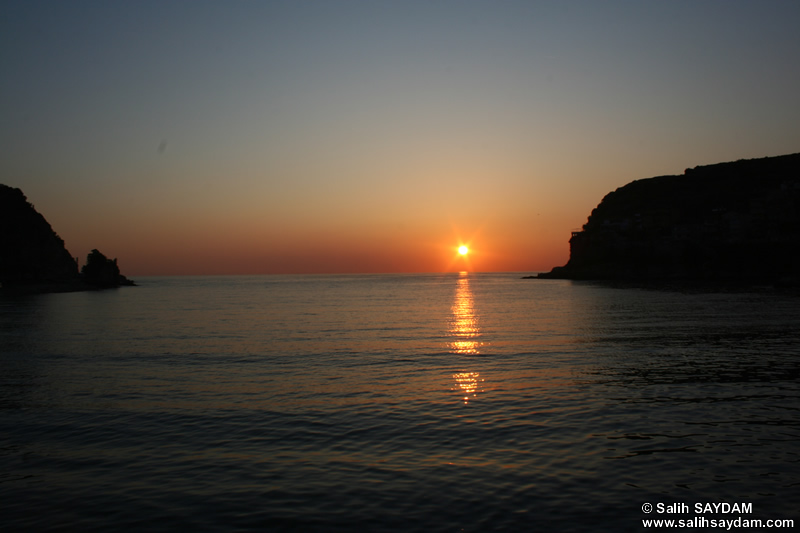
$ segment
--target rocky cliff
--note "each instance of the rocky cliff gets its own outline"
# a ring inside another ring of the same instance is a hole
[[[64,242],[53,230],[45,218],[34,209],[20,189],[0,185],[0,281],[4,287],[38,285],[75,284],[79,281],[78,265],[64,246]]]
[[[119,286],[132,283],[120,275],[115,259],[111,265],[101,253],[102,258],[89,256],[85,269],[92,263],[88,273],[79,274],[77,262],[65,247],[64,242],[53,230],[51,226],[27,199],[21,190],[0,184],[0,286],[5,290],[40,291],[66,291]]]
[[[573,233],[570,242],[570,258],[567,264],[538,277],[574,279],[667,279],[775,281],[796,280],[800,271],[800,154],[723,163],[687,169],[683,175],[654,177],[635,181],[608,194],[592,212],[582,230]]]

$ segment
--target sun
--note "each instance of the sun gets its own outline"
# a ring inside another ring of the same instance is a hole
[[[469,250],[467,246],[463,245],[461,245],[458,249],[458,253],[463,256],[465,256],[468,254]]]

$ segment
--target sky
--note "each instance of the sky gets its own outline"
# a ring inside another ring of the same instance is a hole
[[[569,260],[569,238],[606,194],[636,179],[683,172],[686,167],[800,152],[800,1],[534,1],[411,0],[229,1],[0,1],[0,183],[20,188],[82,263],[93,247],[118,260],[125,275],[244,274],[490,271],[544,272]],[[456,252],[462,243],[471,249],[465,257]]]

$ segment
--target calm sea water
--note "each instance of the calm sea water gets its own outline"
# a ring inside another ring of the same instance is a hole
[[[642,503],[750,502],[756,519],[800,518],[800,296],[767,288],[736,291],[638,288],[549,280],[522,280],[518,274],[432,275],[306,276],[143,278],[135,289],[0,298],[0,522],[4,530],[157,531],[642,531]]]

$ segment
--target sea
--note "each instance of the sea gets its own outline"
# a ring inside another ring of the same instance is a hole
[[[789,520],[800,526],[800,292],[780,288],[617,284],[522,278],[522,273],[461,273],[454,274],[153,277],[136,279],[139,286],[100,291],[0,297],[0,528],[4,531],[192,531],[414,532],[645,531],[648,519],[692,520],[727,520]]]

